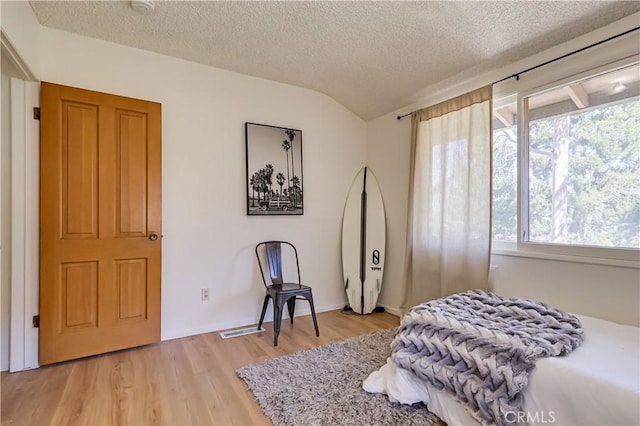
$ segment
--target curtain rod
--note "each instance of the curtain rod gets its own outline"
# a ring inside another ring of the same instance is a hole
[[[570,52],[563,55],[526,69],[493,82],[492,85],[505,81],[512,78],[519,80],[521,74],[523,74],[539,68],[586,50],[597,46],[626,35],[640,29],[640,26],[637,26],[628,30],[600,41],[593,43],[589,45],[576,50]],[[402,115],[397,116],[397,120],[401,120],[401,119],[410,115],[415,111]]]

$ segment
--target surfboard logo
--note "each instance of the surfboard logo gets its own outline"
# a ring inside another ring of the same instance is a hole
[[[373,250],[372,257],[372,261],[374,265],[378,265],[380,262],[380,254],[379,250]]]

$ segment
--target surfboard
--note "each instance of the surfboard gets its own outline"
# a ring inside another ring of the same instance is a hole
[[[361,314],[371,313],[375,308],[382,283],[384,268],[386,233],[384,205],[377,180],[370,168],[364,167],[357,174],[351,186],[344,209],[342,228],[342,258],[344,285],[350,307],[355,312]]]

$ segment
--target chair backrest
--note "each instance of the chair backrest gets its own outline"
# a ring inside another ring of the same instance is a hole
[[[283,284],[283,246],[288,246],[292,249],[294,256],[297,275],[297,284],[300,284],[300,274],[297,250],[294,245],[286,241],[265,241],[257,244],[255,250],[264,286]],[[265,273],[268,273],[270,284],[267,281]]]

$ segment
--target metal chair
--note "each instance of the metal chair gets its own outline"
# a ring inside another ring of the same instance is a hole
[[[273,301],[274,345],[277,347],[284,305],[287,304],[290,320],[293,325],[295,305],[296,299],[305,300],[309,302],[316,334],[319,335],[311,288],[301,284],[297,250],[291,243],[284,241],[265,241],[256,245],[255,251],[266,292],[261,313],[258,329],[262,326],[269,300]],[[295,255],[295,262],[297,273],[297,282],[284,282],[283,277],[282,251],[284,245],[292,248]],[[270,285],[268,285],[264,270],[268,272]],[[261,258],[260,252],[264,253]]]

